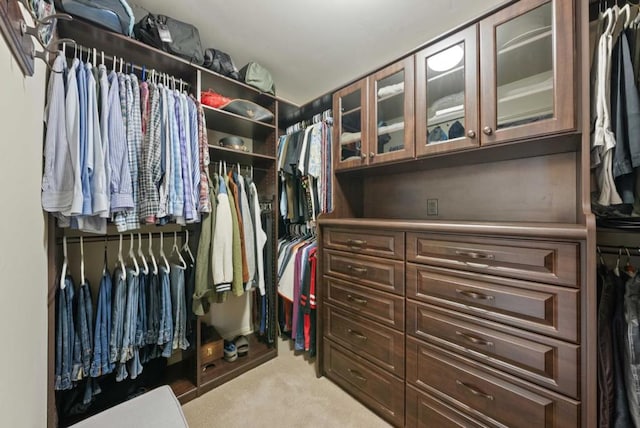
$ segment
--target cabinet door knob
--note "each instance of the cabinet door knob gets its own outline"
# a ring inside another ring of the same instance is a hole
[[[374,158],[375,154],[374,152],[370,152],[369,155],[370,158]]]
[[[493,133],[493,129],[491,127],[487,126],[486,125],[483,129],[483,133],[486,135],[491,135]]]
[[[361,157],[363,160],[366,159],[366,154],[363,153],[361,156]]]
[[[476,132],[473,130],[469,130],[467,133],[467,135],[469,138],[474,139],[476,136]]]

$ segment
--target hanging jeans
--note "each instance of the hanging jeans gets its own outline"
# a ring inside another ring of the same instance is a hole
[[[56,331],[56,349],[54,390],[67,390],[73,388],[72,375],[72,363],[75,334],[73,315],[73,308],[74,286],[72,278],[68,275],[65,279],[65,289],[59,288],[57,291],[57,308]]]
[[[124,380],[128,375],[134,380],[143,369],[140,362],[138,349],[136,345],[137,322],[138,320],[139,277],[132,269],[127,269],[127,293],[126,306],[124,318],[124,332],[122,346],[122,351],[120,361],[121,365],[119,372]],[[124,366],[129,361],[129,374]]]
[[[150,272],[148,281],[147,282],[147,327],[146,344],[148,345],[147,350],[147,358],[148,360],[160,357],[158,345],[158,341],[161,311],[161,293],[162,291],[159,284],[159,278],[157,273]]]
[[[112,282],[109,272],[105,270],[101,280],[98,296],[94,336],[94,347],[90,373],[91,377],[97,377],[111,373],[115,365],[110,362],[109,349],[109,342],[111,330],[111,313],[112,309],[111,294]]]
[[[159,278],[161,293],[160,310],[160,318],[158,339],[157,344],[162,347],[161,355],[166,358],[170,357],[172,353],[172,348],[173,332],[174,328],[173,324],[172,307],[170,286],[169,271],[163,266],[159,268],[160,274]]]
[[[78,380],[87,378],[83,400],[83,404],[89,404],[92,400],[94,395],[96,395],[100,392],[99,388],[95,389],[93,380],[90,378],[91,364],[93,349],[93,311],[91,291],[90,285],[86,281],[80,287],[78,294],[77,311],[78,318],[76,324],[79,331],[77,331],[80,339],[80,344],[82,368],[78,374]]]
[[[138,304],[136,336],[136,340],[135,344],[139,351],[140,360],[143,364],[147,362],[149,358],[145,347],[146,343],[147,329],[147,294],[149,279],[149,273],[144,274],[141,270],[139,277],[139,287]]]
[[[173,265],[171,268],[170,278],[171,300],[173,311],[174,328],[173,337],[173,349],[180,349],[185,350],[188,348],[189,344],[186,338],[186,323],[187,319],[186,314],[185,285],[185,271],[179,266]]]
[[[109,349],[110,353],[110,363],[119,363],[123,355],[123,341],[125,333],[125,329],[124,322],[126,309],[127,295],[127,283],[125,278],[123,278],[123,273],[121,269],[116,269],[113,275],[113,282],[114,284],[112,296],[112,324]],[[124,371],[121,365],[119,364],[115,380],[120,381],[126,378],[126,368]]]

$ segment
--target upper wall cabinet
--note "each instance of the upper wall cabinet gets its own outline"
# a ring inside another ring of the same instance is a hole
[[[428,47],[416,54],[416,154],[420,156],[567,131],[575,128],[574,110],[573,47],[573,2],[560,0],[523,0],[480,21],[478,42],[478,26],[474,25]]]
[[[479,145],[478,128],[478,84],[477,25],[474,25],[424,49],[416,54],[416,124],[416,152],[418,156],[471,147]]]
[[[575,129],[574,100],[574,2],[563,0],[523,0],[480,21],[481,112],[482,144],[487,144],[560,132]]]
[[[368,83],[367,79],[363,79],[336,92],[333,96],[333,108],[335,121],[334,126],[335,170],[352,168],[367,164],[367,150],[368,118],[367,111]]]
[[[334,126],[336,154],[335,169],[342,170],[356,167],[412,158],[414,154],[414,68],[413,57],[408,57],[336,92],[333,97],[335,122]]]
[[[409,57],[386,68],[377,72],[369,77],[369,103],[370,115],[369,164],[375,164],[414,157],[414,67],[413,58]]]

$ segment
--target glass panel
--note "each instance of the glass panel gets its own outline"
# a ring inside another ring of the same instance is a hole
[[[405,134],[404,115],[404,84],[405,76],[404,69],[398,72],[380,80],[377,83],[377,132],[378,138],[376,150],[378,154],[388,153],[404,149],[404,138]]]
[[[355,91],[341,98],[342,114],[341,121],[342,125],[340,143],[341,147],[340,160],[345,161],[357,158],[361,159],[361,133],[362,129],[361,118],[362,109],[361,102],[361,89]]]
[[[497,65],[496,75],[497,83],[497,129],[534,122],[550,118],[554,116],[553,91],[553,47],[552,4],[549,2],[539,7],[501,25],[496,28]]]
[[[432,144],[464,137],[465,133],[465,72],[464,43],[460,43],[434,54],[426,59],[427,121],[427,138],[428,144]]]

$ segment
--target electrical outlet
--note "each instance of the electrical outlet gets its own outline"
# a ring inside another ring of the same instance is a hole
[[[430,216],[437,216],[438,214],[438,199],[427,199],[427,215]]]

